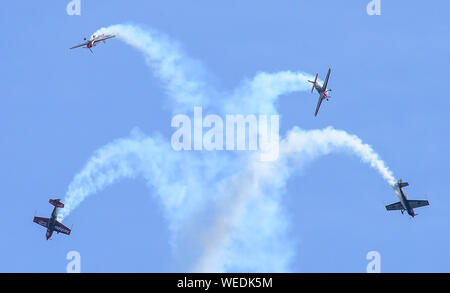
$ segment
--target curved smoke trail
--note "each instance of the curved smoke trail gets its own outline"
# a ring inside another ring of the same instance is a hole
[[[119,39],[140,51],[144,56],[147,63],[154,73],[162,82],[169,98],[172,99],[174,111],[181,111],[192,110],[193,106],[203,105],[205,108],[209,103],[209,99],[215,96],[214,90],[208,85],[208,76],[205,71],[200,62],[187,57],[180,48],[180,45],[163,34],[155,30],[149,29],[144,30],[137,26],[131,25],[113,25],[106,28],[102,28],[96,31],[93,35],[108,34],[114,34]]]
[[[130,137],[119,139],[99,149],[91,158],[70,184],[65,198],[66,208],[60,211],[60,220],[69,215],[84,199],[123,178],[143,177],[161,199],[170,228],[173,247],[185,243],[179,239],[187,219],[191,220],[213,206],[215,212],[210,227],[205,233],[202,250],[194,265],[193,271],[288,271],[295,249],[289,234],[289,226],[280,199],[290,175],[296,169],[288,167],[290,161],[296,160],[298,168],[318,157],[335,151],[346,150],[356,155],[376,169],[390,185],[394,180],[392,174],[372,148],[357,137],[332,128],[307,131],[294,127],[281,142],[280,158],[274,162],[260,162],[256,153],[238,155],[225,152],[177,152],[172,150],[169,143],[161,137],[150,138],[136,131]],[[131,25],[115,25],[98,30],[95,34],[114,33],[120,39],[142,52],[154,75],[163,82],[174,111],[190,110],[195,106],[207,107],[210,103],[209,96],[218,94],[209,85],[206,74],[199,63],[184,56],[178,45],[165,36],[154,31],[146,31]],[[249,80],[245,80],[234,92],[220,95],[219,110],[224,113],[255,114],[276,114],[275,102],[281,95],[293,92],[310,90],[306,80],[312,78],[308,74],[286,71],[271,74],[262,72]]]
[[[326,155],[337,150],[348,150],[353,154],[359,157],[363,162],[368,164],[377,171],[390,186],[395,185],[395,179],[392,173],[371,146],[362,142],[360,138],[355,135],[351,135],[342,130],[337,130],[331,127],[326,128],[322,130],[312,130],[306,131],[295,126],[288,134],[286,139],[281,142],[281,151],[286,156],[303,157],[313,159],[319,156]]]
[[[209,231],[210,239],[205,245],[203,253],[196,263],[195,270],[199,272],[218,271],[223,271],[230,267],[236,268],[235,263],[239,263],[239,267],[243,270],[255,270],[254,267],[243,264],[242,253],[236,254],[234,249],[230,249],[230,238],[235,234],[239,237],[248,238],[248,232],[257,227],[258,223],[254,221],[248,222],[243,220],[247,211],[246,208],[251,201],[253,212],[260,207],[253,204],[256,199],[259,204],[263,204],[263,210],[257,213],[257,222],[269,217],[270,221],[264,221],[264,229],[258,230],[258,234],[270,231],[270,235],[265,235],[265,240],[280,240],[279,231],[285,231],[284,220],[272,221],[276,217],[266,216],[272,211],[280,211],[281,208],[277,200],[279,196],[286,187],[287,181],[292,173],[303,167],[307,163],[321,156],[336,152],[346,151],[360,158],[362,162],[367,163],[373,168],[392,186],[395,182],[393,175],[370,145],[362,143],[361,139],[342,130],[337,130],[331,127],[320,130],[303,130],[295,126],[280,143],[280,159],[275,162],[261,162],[257,156],[250,156],[245,169],[228,180],[223,192],[233,194],[221,205],[221,210]],[[272,249],[270,253],[276,253],[277,262],[271,262],[269,266],[260,266],[256,269],[262,272],[269,270],[279,272],[288,267],[291,250],[286,251],[279,256],[280,249]],[[292,244],[288,239],[283,239],[285,247],[291,248]],[[293,161],[297,164],[292,168],[288,168],[288,163]],[[235,237],[234,241],[246,241]],[[242,233],[233,233],[236,230],[242,230]],[[262,239],[255,239],[253,245]],[[263,255],[262,259],[267,259],[267,255]],[[284,214],[279,212],[278,217]],[[228,205],[231,201],[234,205]]]

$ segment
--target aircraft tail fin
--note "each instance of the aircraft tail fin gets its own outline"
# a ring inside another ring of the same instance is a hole
[[[410,185],[409,184],[408,182],[399,182],[398,184],[400,188],[406,187]]]
[[[315,80],[313,81],[309,80],[307,81],[313,84],[312,87],[311,93],[314,91],[315,85],[317,81],[318,77],[318,73],[316,73]]]
[[[64,208],[64,204],[60,202],[60,199],[51,199],[50,198],[49,203],[56,207],[63,208]]]

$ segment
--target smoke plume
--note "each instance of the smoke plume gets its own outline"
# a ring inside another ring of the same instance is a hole
[[[87,198],[121,179],[143,177],[164,208],[164,214],[170,227],[172,249],[181,250],[185,244],[183,237],[191,226],[184,223],[196,223],[195,218],[207,219],[208,225],[200,225],[193,230],[201,241],[201,248],[191,267],[179,269],[201,272],[244,271],[261,271],[288,272],[295,253],[295,241],[290,234],[289,220],[284,210],[282,197],[291,174],[320,156],[343,151],[356,156],[376,170],[386,182],[392,185],[395,177],[373,149],[356,136],[330,127],[320,130],[303,130],[295,126],[280,142],[280,155],[278,160],[273,162],[261,162],[258,152],[177,152],[172,149],[168,138],[158,135],[150,137],[135,129],[129,137],[118,139],[97,150],[69,185],[64,201],[66,208],[60,210],[59,219],[64,219]],[[285,94],[309,90],[311,86],[306,82],[313,76],[300,72],[285,71],[276,73],[259,72],[254,78],[245,80],[233,91],[220,93],[210,85],[207,73],[201,64],[185,56],[179,45],[166,36],[154,30],[144,30],[134,25],[115,25],[98,30],[95,34],[115,34],[118,38],[141,52],[153,73],[161,82],[174,112],[191,111],[194,106],[213,108],[223,113],[278,115],[275,105],[279,97]]]

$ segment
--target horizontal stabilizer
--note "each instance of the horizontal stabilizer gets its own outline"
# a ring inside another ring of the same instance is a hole
[[[51,199],[50,198],[49,203],[56,207],[60,208],[64,208],[64,204],[60,202],[60,199]]]
[[[408,182],[399,182],[398,184],[400,188],[406,187],[410,185],[409,184]]]
[[[313,93],[315,86],[318,78],[318,74],[317,72],[314,80],[314,81],[309,80],[307,81],[313,84],[312,86],[311,93]]]

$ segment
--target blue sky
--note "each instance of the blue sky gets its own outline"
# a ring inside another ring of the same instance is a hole
[[[317,96],[304,91],[282,96],[277,105],[281,118],[281,135],[296,125],[306,129],[318,129],[331,126],[357,135],[376,150],[397,177],[411,182],[407,190],[409,198],[422,199],[426,193],[431,206],[417,210],[420,215],[412,220],[398,213],[387,213],[382,205],[398,201],[393,191],[379,175],[356,157],[346,154],[333,154],[319,158],[294,174],[289,180],[281,201],[295,248],[289,267],[292,272],[365,272],[367,251],[380,251],[382,272],[450,272],[448,198],[446,184],[449,172],[449,103],[445,86],[448,81],[450,35],[447,15],[450,5],[447,1],[416,1],[409,3],[382,0],[382,16],[367,16],[366,11],[367,0],[347,1],[345,5],[337,1],[238,1],[143,1],[131,4],[124,1],[82,1],[81,16],[67,16],[66,11],[67,0],[56,3],[19,1],[4,2],[0,11],[1,33],[3,42],[0,81],[2,91],[1,124],[1,213],[0,272],[65,272],[67,253],[72,250],[80,251],[82,272],[189,272],[192,259],[183,258],[182,250],[173,251],[169,244],[170,234],[160,201],[142,179],[122,180],[91,196],[63,222],[68,225],[74,224],[72,236],[56,235],[46,242],[44,229],[31,222],[34,214],[47,217],[52,211],[47,198],[63,197],[75,174],[81,170],[94,151],[117,138],[128,136],[135,126],[148,135],[158,132],[168,139],[173,131],[170,126],[172,114],[160,82],[153,76],[140,53],[116,39],[95,49],[94,56],[85,50],[67,50],[101,27],[114,24],[131,23],[158,30],[180,43],[185,54],[201,62],[210,74],[216,88],[230,91],[246,78],[252,78],[257,72],[300,71],[324,76],[328,65],[334,68],[329,85],[333,90],[333,99],[323,105],[318,117],[313,116]]]

